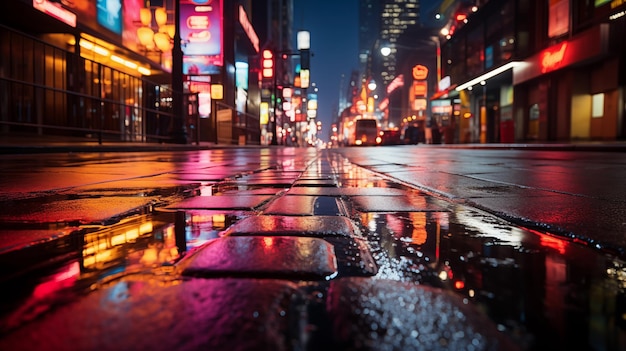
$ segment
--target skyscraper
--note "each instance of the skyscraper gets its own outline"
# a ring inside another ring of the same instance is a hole
[[[390,54],[382,58],[382,68],[380,73],[383,85],[386,86],[397,76],[396,57],[398,39],[403,33],[418,25],[420,21],[419,15],[420,11],[419,0],[383,0],[380,25],[380,46],[388,46],[391,50]]]
[[[358,34],[359,56],[360,68],[361,72],[365,72],[367,62],[376,44],[376,42],[380,35],[381,23],[382,0],[361,0],[359,3],[359,30]]]

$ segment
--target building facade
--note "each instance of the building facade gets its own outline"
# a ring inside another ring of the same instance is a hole
[[[0,102],[0,134],[7,136],[51,137],[81,141],[192,142],[209,141],[259,143],[260,130],[258,109],[244,98],[258,93],[256,76],[250,73],[253,69],[260,41],[251,22],[249,1],[215,1],[209,6],[201,6],[193,0],[155,0],[147,3],[142,0],[108,1],[93,0],[70,2],[51,0],[8,0],[0,17]],[[203,19],[193,23],[181,21],[179,51],[175,40],[176,4],[181,17]]]
[[[441,58],[444,78],[448,84],[443,85],[433,102],[433,114],[455,133],[450,135],[449,142],[473,143],[544,141],[615,140],[626,137],[624,126],[624,89],[625,79],[624,34],[626,4],[620,1],[571,2],[567,1],[534,2],[519,0],[481,2],[480,6],[458,1],[450,13],[442,40]]]
[[[372,82],[376,83],[375,91],[365,91],[376,98],[374,115],[379,116],[381,129],[386,130],[419,130],[417,140],[421,142],[432,142],[431,138],[425,139],[426,132],[430,132],[431,118],[429,97],[437,91],[436,87],[439,74],[439,62],[438,58],[439,40],[437,36],[439,22],[434,19],[437,6],[441,1],[427,3],[426,7],[416,0],[406,1],[361,1],[360,22],[360,51],[362,78],[361,84],[369,86]],[[378,20],[372,21],[372,16]],[[372,14],[377,11],[377,15]]]
[[[279,97],[282,97],[283,87],[293,87],[294,78],[294,64],[295,60],[292,42],[293,36],[294,0],[263,0],[261,1],[252,1],[253,22],[258,23],[259,35],[262,39],[262,48],[271,52],[273,56],[273,76],[261,80],[261,96],[260,103],[262,107],[261,118],[261,144],[268,145],[284,144],[292,138],[286,134],[291,128],[291,118],[285,114]]]

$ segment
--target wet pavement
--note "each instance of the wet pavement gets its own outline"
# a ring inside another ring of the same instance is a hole
[[[23,350],[147,349],[318,350],[516,350],[573,349],[618,350],[626,348],[626,268],[621,260],[593,247],[534,229],[518,227],[490,213],[380,173],[381,162],[358,165],[340,152],[289,149],[282,151],[238,151],[220,159],[205,152],[138,157],[134,166],[104,181],[84,178],[56,179],[53,188],[35,192],[16,189],[4,193],[0,253],[2,291],[6,294],[0,309],[0,349]],[[94,173],[117,173],[96,160],[80,160],[95,165]],[[171,170],[158,162],[165,161],[178,166]]]

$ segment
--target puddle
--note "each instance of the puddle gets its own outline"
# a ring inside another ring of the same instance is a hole
[[[366,235],[374,258],[379,267],[378,278],[417,282],[452,290],[478,305],[505,331],[514,337],[517,343],[528,350],[549,349],[578,349],[617,350],[624,349],[626,337],[626,269],[623,262],[609,257],[587,247],[552,236],[511,226],[485,213],[459,206],[448,212],[361,213],[357,219]]]
[[[477,305],[497,323],[499,330],[508,334],[525,350],[566,349],[626,350],[626,267],[623,261],[599,251],[563,238],[511,225],[507,222],[485,212],[457,204],[409,212],[390,210],[381,212],[376,206],[382,202],[368,198],[372,205],[364,206],[363,199],[354,196],[351,208],[351,216],[359,225],[378,267],[377,278],[418,283],[450,290]],[[386,188],[403,188],[400,184],[380,178],[375,174],[345,162],[336,162],[339,183],[345,186],[374,186]]]

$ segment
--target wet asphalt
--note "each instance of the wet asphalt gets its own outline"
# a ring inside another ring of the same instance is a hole
[[[580,342],[572,333],[585,328],[569,326],[562,335],[551,335],[549,331],[565,327],[545,316],[534,315],[543,306],[527,309],[519,304],[559,305],[548,312],[563,315],[581,313],[577,303],[574,308],[563,307],[557,294],[534,298],[519,289],[564,289],[550,275],[560,276],[562,268],[574,270],[581,258],[595,260],[600,269],[611,266],[600,282],[605,285],[620,284],[621,260],[603,258],[601,253],[516,226],[490,214],[409,186],[354,164],[337,152],[304,153],[289,163],[243,163],[234,174],[210,174],[200,167],[174,176],[191,182],[168,184],[139,198],[128,188],[96,187],[81,190],[80,194],[58,192],[56,200],[67,205],[32,209],[37,200],[12,201],[7,211],[13,219],[0,233],[5,239],[0,259],[6,268],[2,286],[11,293],[2,308],[0,349],[109,350],[131,349],[222,350],[532,350],[549,346],[554,349]],[[620,314],[625,306],[618,306],[605,313],[588,312],[581,320]],[[611,329],[595,337],[622,335],[620,320],[604,326]],[[594,300],[575,297],[583,282],[561,295],[584,304]],[[617,286],[595,292],[619,296],[608,301],[622,301],[623,287]],[[82,221],[64,221],[68,212],[75,214],[83,210]],[[618,349],[620,342],[611,341],[599,349]],[[540,272],[544,279],[528,278],[529,273]],[[597,278],[580,274],[575,279]],[[547,262],[536,267],[538,257]],[[557,262],[567,249],[570,255]],[[593,337],[584,340],[593,346]]]

